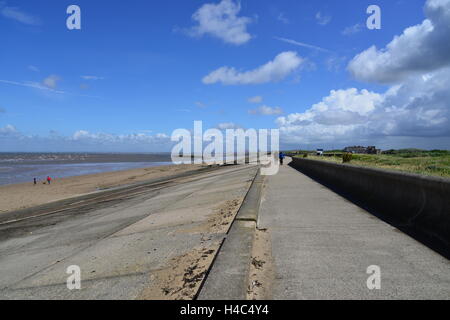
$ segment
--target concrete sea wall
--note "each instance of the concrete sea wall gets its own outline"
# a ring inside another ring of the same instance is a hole
[[[425,176],[394,171],[371,168],[300,158],[293,158],[291,166],[348,197],[356,201],[388,222],[415,236],[446,256],[450,257],[450,180],[442,178]]]

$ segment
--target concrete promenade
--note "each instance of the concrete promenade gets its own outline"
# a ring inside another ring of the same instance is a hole
[[[142,185],[127,188],[96,201],[81,198],[79,207],[63,206],[63,208],[48,208],[50,214],[30,217],[12,223],[0,223],[0,300],[7,299],[126,299],[193,299],[228,229],[257,172],[257,166],[230,166],[211,171],[176,178],[152,185]],[[81,290],[69,290],[67,286],[67,267],[77,265],[81,271]]]
[[[277,175],[267,177],[265,187],[263,192],[258,224],[259,229],[267,227],[271,240],[274,274],[271,286],[273,299],[450,299],[450,264],[448,260],[395,228],[389,225],[289,166],[284,165]],[[373,265],[379,266],[381,271],[381,290],[369,290],[367,286],[367,268]]]
[[[72,200],[70,205],[58,202],[30,212],[40,215],[27,215],[12,221],[0,221],[0,299],[170,299],[280,299],[450,299],[450,262],[442,256],[291,167],[284,164],[276,176],[257,176],[258,166],[223,166],[222,167],[185,176],[112,190],[100,195]],[[75,265],[81,268],[81,290],[69,290],[67,286],[67,267]],[[381,289],[368,290],[368,266],[378,266],[381,272]]]

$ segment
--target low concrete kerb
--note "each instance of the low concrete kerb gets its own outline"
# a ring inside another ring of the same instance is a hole
[[[198,300],[245,300],[247,295],[247,290],[254,236],[257,222],[261,195],[261,190],[264,177],[260,176],[259,169],[256,175],[230,229],[229,233],[222,246],[217,256],[206,280],[198,296]]]

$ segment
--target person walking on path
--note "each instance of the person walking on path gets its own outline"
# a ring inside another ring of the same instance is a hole
[[[283,165],[284,160],[285,156],[283,152],[280,152],[279,155],[280,164]]]
[[[52,179],[49,175],[47,178],[48,185],[49,184],[50,186]]]

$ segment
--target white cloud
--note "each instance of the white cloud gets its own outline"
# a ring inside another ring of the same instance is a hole
[[[345,90],[334,90],[320,102],[300,113],[294,113],[277,119],[277,123],[280,128],[283,143],[293,145],[332,146],[354,144],[379,144],[389,147],[398,147],[447,148],[450,143],[450,91],[448,87],[450,76],[450,0],[427,0],[425,7],[427,18],[422,24],[406,29],[402,35],[397,37],[382,51],[373,47],[356,56],[348,67],[357,79],[385,83],[395,83],[383,93],[379,93],[353,88]]]
[[[285,24],[290,24],[290,20],[287,18],[286,18],[284,13],[282,12],[277,16],[277,20]]]
[[[238,85],[259,84],[280,81],[299,68],[304,61],[304,59],[298,56],[296,52],[288,51],[279,54],[271,61],[251,71],[239,72],[234,68],[226,67],[222,67],[212,72],[203,78],[203,83],[206,84],[222,83],[226,85]]]
[[[137,133],[133,134],[119,135],[104,133],[92,133],[88,131],[83,130],[79,130],[72,135],[68,140],[89,142],[99,144],[145,144],[166,143],[170,141],[170,137],[165,134],[160,133],[155,135],[149,135],[145,133]]]
[[[277,119],[277,123],[281,130],[282,137],[285,143],[308,144],[338,144],[373,143],[374,140],[387,141],[394,138],[407,138],[412,147],[417,137],[430,139],[439,138],[450,139],[450,110],[449,106],[450,94],[448,87],[450,80],[450,67],[429,74],[425,77],[419,76],[411,78],[403,84],[391,87],[383,94],[353,88],[345,90],[334,90],[320,102],[303,112],[291,114]]]
[[[62,135],[51,129],[48,136],[33,135],[26,135],[19,131],[12,125],[8,125],[0,129],[0,151],[68,151],[115,152],[119,151],[128,152],[147,152],[170,151],[173,144],[168,135],[161,133],[151,135],[144,133],[122,134],[122,135],[103,133],[94,133],[84,130],[80,130],[69,136]]]
[[[344,64],[347,59],[348,58],[344,57],[333,56],[326,59],[325,64],[328,70],[333,72],[337,72],[341,70],[341,66]]]
[[[256,115],[281,115],[283,112],[282,108],[278,107],[272,107],[274,108],[264,105],[255,109],[249,110],[249,114]]]
[[[106,78],[97,76],[89,75],[85,75],[80,77],[85,80],[103,80]]]
[[[307,43],[300,42],[290,39],[282,38],[278,37],[274,37],[274,39],[281,41],[298,46],[304,47],[307,48],[324,52],[330,52],[329,50],[316,46],[309,44],[305,44]]]
[[[221,123],[217,125],[217,128],[221,130],[232,129],[242,129],[242,127],[232,122],[227,122],[225,123]]]
[[[207,107],[208,106],[204,103],[200,101],[196,101],[198,102],[195,102],[196,106],[199,108],[203,109]]]
[[[176,109],[177,112],[181,112],[188,113],[192,111],[191,109],[185,108],[179,108],[181,109]]]
[[[15,7],[10,7],[6,5],[6,2],[0,2],[0,13],[3,17],[14,20],[21,23],[29,25],[39,25],[41,24],[41,20],[39,18],[32,15],[24,12],[19,9],[21,8]]]
[[[0,128],[0,135],[9,135],[18,133],[17,129],[13,126],[11,125],[7,125],[4,127]]]
[[[28,65],[28,69],[34,72],[40,72],[39,68],[35,67],[37,66],[30,65],[29,67]]]
[[[238,15],[241,9],[240,3],[236,3],[231,0],[223,0],[217,4],[211,3],[205,4],[194,13],[192,17],[198,24],[187,31],[189,35],[199,37],[207,34],[220,39],[227,43],[238,45],[248,42],[252,37],[247,31],[247,25],[252,22],[252,18],[239,16]]]
[[[1,80],[0,78],[0,83],[8,84],[18,86],[27,87],[41,90],[50,91],[54,93],[62,94],[66,93],[64,91],[56,90],[44,85],[40,83],[34,82],[20,82],[5,80]],[[50,83],[51,85],[51,80]]]
[[[255,97],[250,97],[248,100],[249,103],[261,103],[263,101],[263,97],[261,96],[253,96]]]
[[[315,16],[316,20],[318,24],[323,26],[329,24],[331,20],[331,16],[322,14],[321,12],[317,12]]]
[[[61,79],[59,76],[55,75],[51,75],[49,76],[42,81],[44,82],[42,82],[45,87],[52,89],[56,89],[58,83]]]
[[[396,37],[383,49],[379,50],[374,46],[359,54],[349,63],[348,68],[356,79],[365,81],[385,83],[392,83],[399,82],[414,74],[430,72],[449,65],[450,61],[450,0],[427,0],[425,7],[425,14],[427,18],[421,24],[405,29],[402,35]]]
[[[346,36],[355,34],[363,30],[364,26],[363,25],[358,23],[358,24],[353,25],[345,28],[342,32],[343,35],[347,35]]]

